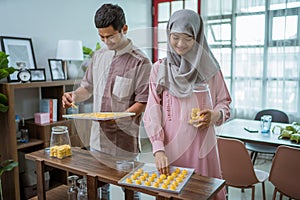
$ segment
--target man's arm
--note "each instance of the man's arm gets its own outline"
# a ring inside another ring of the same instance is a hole
[[[136,113],[135,117],[136,116],[138,116],[143,112],[144,112],[146,105],[146,101],[145,103],[137,102],[135,103],[125,111],[130,112]]]
[[[68,108],[72,106],[72,103],[76,102],[81,102],[86,100],[90,98],[92,94],[86,89],[82,87],[80,87],[74,91],[70,92],[66,92],[62,97],[62,103],[64,108]]]

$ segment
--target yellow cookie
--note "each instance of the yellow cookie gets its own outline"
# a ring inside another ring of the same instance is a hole
[[[182,171],[178,168],[176,168],[175,171],[176,174],[178,174]]]
[[[162,180],[166,179],[166,175],[165,174],[161,174],[160,177]]]
[[[176,180],[178,183],[182,182],[183,181],[182,177],[177,177]]]
[[[162,184],[161,188],[166,189],[168,189],[168,185],[164,184]]]
[[[140,176],[140,180],[143,181],[147,180],[146,179],[146,177],[144,176]]]
[[[164,182],[164,184],[169,185],[170,184],[170,180],[166,179],[162,182]]]
[[[156,172],[155,174],[154,172],[151,176],[151,177],[156,178],[157,176]]]
[[[156,188],[160,187],[159,186],[159,183],[157,182],[153,182],[152,186]]]
[[[134,182],[138,185],[141,185],[141,180],[138,179]]]
[[[176,190],[176,185],[171,185],[170,188],[172,190]]]
[[[138,179],[137,178],[137,176],[135,175],[131,175],[131,179],[134,180]]]
[[[149,181],[145,181],[145,185],[147,186],[151,186],[151,182]]]
[[[151,177],[148,178],[148,181],[153,182],[155,178],[151,176]]]
[[[126,183],[132,184],[132,179],[128,178],[126,179]]]

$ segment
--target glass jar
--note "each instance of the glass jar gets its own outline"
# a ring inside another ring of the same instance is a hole
[[[201,126],[202,122],[201,121],[204,116],[204,114],[201,114],[203,110],[212,110],[212,101],[210,92],[208,84],[202,83],[201,84],[197,84],[193,86],[193,93],[191,98],[190,99],[189,104],[185,110],[191,110],[190,113],[189,125],[190,124],[194,126],[194,127],[198,127]]]
[[[51,157],[55,157],[61,159],[72,155],[71,146],[68,130],[69,129],[65,126],[54,126],[56,127],[52,127],[52,129],[50,141],[50,155]]]
[[[193,88],[193,92],[196,98],[196,104],[195,106],[201,110],[207,109],[211,110],[212,108],[212,101],[210,91],[208,84],[202,83],[200,84],[196,84]]]

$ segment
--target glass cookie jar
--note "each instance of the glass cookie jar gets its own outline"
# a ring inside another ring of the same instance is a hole
[[[54,126],[56,127],[52,127],[52,129],[50,141],[50,157],[55,157],[61,159],[72,155],[71,146],[68,130],[69,129],[65,126]]]

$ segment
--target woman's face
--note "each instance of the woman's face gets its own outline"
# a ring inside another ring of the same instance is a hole
[[[172,33],[170,36],[170,42],[171,46],[177,54],[181,56],[185,54],[191,50],[193,46],[195,41],[193,37],[183,33]]]

